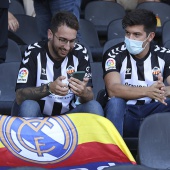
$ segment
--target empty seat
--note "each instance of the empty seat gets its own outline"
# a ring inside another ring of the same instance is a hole
[[[150,10],[151,12],[152,10],[154,14],[157,15],[157,22],[158,20],[157,24],[158,26],[156,32],[156,36],[157,38],[161,38],[162,32],[162,26],[166,21],[170,19],[170,5],[167,4],[162,2],[156,2],[152,1],[154,2],[145,2],[138,4],[136,8]]]
[[[169,153],[170,147],[170,142],[169,144],[170,138],[170,112],[167,112],[163,113],[159,113],[146,117],[142,123],[140,127],[139,134],[139,163],[142,165],[158,169],[169,169],[170,165],[170,151]]]
[[[107,29],[107,40],[110,40],[116,38],[124,38],[125,36],[125,31],[122,26],[122,18],[118,19],[116,19],[111,21],[108,26]]]
[[[87,44],[88,44],[88,45],[90,49],[92,54],[93,60],[97,61],[101,61],[102,57],[102,54],[103,48],[100,43],[97,31],[95,28],[94,24],[89,21],[84,19],[80,19],[80,33],[82,37],[82,41]]]
[[[95,26],[99,34],[99,35],[106,36],[107,36],[107,27],[110,22],[114,19],[123,18],[125,14],[125,9],[119,4],[114,2],[108,1],[92,1],[88,3],[85,8],[85,19],[86,19],[92,22]]]
[[[8,47],[6,55],[6,59],[5,62],[20,62],[22,59],[21,52],[19,47],[17,43],[14,41],[10,39],[8,39]]]
[[[17,77],[20,64],[20,62],[7,62],[9,63],[4,63],[0,64],[0,97],[0,114],[10,115],[12,105],[15,98],[15,89]]]
[[[19,1],[15,0],[10,0],[11,2],[10,4],[9,2],[9,6],[8,10],[13,14],[26,14],[25,11],[25,10],[23,6]]]
[[[92,62],[91,64],[92,74],[93,90],[94,95],[94,99],[96,99],[98,91],[101,89],[103,89],[105,87],[104,84],[103,76],[102,63],[100,62]]]
[[[19,23],[19,28],[16,32],[12,33],[16,35],[13,40],[15,41],[15,37],[18,37],[25,43],[21,45],[21,52],[23,53],[28,45],[36,42],[41,40],[40,36],[39,36],[36,20],[36,18],[31,16],[19,14],[16,14],[15,16]],[[16,43],[18,40],[19,39],[16,39]]]
[[[170,20],[168,20],[163,24],[162,29],[162,43],[164,46],[166,42],[169,41],[170,41],[170,33],[169,35],[170,27]]]
[[[114,166],[102,169],[105,170],[155,170],[153,169],[145,166],[139,165],[122,165],[118,166]]]

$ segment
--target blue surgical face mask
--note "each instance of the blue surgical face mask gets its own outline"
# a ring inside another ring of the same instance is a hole
[[[144,42],[145,42],[149,36],[148,34],[148,37],[147,36],[146,40],[143,41],[133,40],[126,37],[125,36],[125,41],[124,41],[126,45],[126,47],[129,52],[130,53],[134,55],[140,54],[145,48],[148,43],[145,43],[147,44],[143,47],[142,47]]]

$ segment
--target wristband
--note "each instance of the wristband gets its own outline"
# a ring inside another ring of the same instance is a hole
[[[51,94],[53,94],[50,90],[50,86],[51,82],[50,81],[47,85],[48,92]]]

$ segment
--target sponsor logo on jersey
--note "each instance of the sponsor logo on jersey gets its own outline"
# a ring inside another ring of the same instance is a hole
[[[66,68],[67,74],[71,76],[75,71],[75,68],[73,66],[69,65],[67,69]]]
[[[16,156],[21,159],[26,161],[35,163],[44,164],[50,163],[51,164],[60,162],[67,159],[71,155],[72,155],[77,146],[78,140],[78,134],[72,121],[68,116],[57,116],[59,117],[41,118],[34,119],[28,118],[17,118],[9,117],[6,119],[1,119],[2,125],[3,123],[2,130],[0,134],[2,138],[0,139],[6,147]],[[8,134],[4,133],[8,131]]]
[[[106,60],[105,67],[106,71],[109,70],[117,68],[116,67],[116,63],[115,59],[111,58],[110,58]]]
[[[29,73],[27,68],[21,68],[19,71],[17,81],[17,83],[26,83],[28,78],[28,73]]]
[[[161,71],[159,67],[155,66],[152,70],[152,74],[156,76],[157,77],[160,72],[161,74]]]

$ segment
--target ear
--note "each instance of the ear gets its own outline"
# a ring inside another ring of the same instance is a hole
[[[47,32],[48,38],[50,40],[54,39],[53,38],[53,34],[51,30],[49,28]]]
[[[151,32],[148,38],[149,43],[150,42],[154,39],[155,36],[155,32]]]

